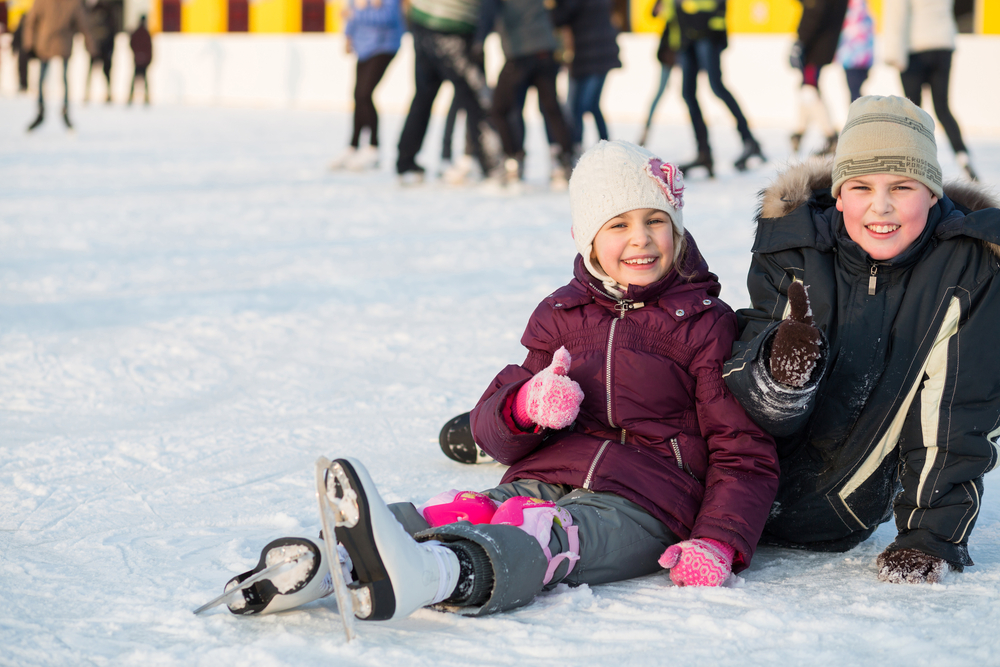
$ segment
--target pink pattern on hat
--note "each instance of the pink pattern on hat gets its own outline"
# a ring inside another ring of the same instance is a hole
[[[678,210],[682,209],[684,205],[683,200],[684,185],[682,172],[673,164],[664,162],[657,158],[653,158],[648,161],[647,171],[658,183],[663,190],[666,197],[671,206]]]

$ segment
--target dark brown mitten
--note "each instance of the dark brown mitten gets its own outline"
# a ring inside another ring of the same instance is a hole
[[[943,559],[925,553],[915,549],[901,549],[893,551],[885,551],[877,557],[878,577],[880,581],[892,583],[940,583],[946,574],[950,571],[961,571],[962,567],[953,565]]]
[[[800,388],[807,384],[821,354],[820,349],[821,335],[819,331],[812,323],[812,314],[805,286],[799,282],[793,282],[788,288],[788,296],[790,307],[790,315],[778,327],[771,350],[770,361],[771,374],[776,381],[789,386]]]

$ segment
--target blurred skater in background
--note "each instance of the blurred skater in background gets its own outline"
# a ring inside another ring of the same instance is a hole
[[[569,104],[573,142],[577,155],[583,151],[583,116],[589,113],[593,119],[599,140],[609,140],[607,125],[600,108],[600,99],[609,70],[621,67],[617,38],[618,30],[612,20],[613,4],[611,0],[558,0],[553,11],[553,18],[556,25],[569,27],[572,38],[572,58],[569,64]]]
[[[493,174],[499,167],[500,140],[489,123],[492,95],[483,72],[471,50],[479,21],[480,3],[476,0],[410,0],[408,18],[414,46],[415,93],[399,139],[396,170],[402,184],[415,184],[423,181],[425,170],[416,161],[428,127],[434,101],[444,81],[451,81],[460,107],[465,109],[467,123],[471,125],[472,150],[485,174]]]
[[[17,54],[18,92],[27,92],[28,88],[28,64],[30,59],[35,58],[35,55],[23,46],[23,38],[25,22],[23,16],[12,36],[11,47],[12,53]]]
[[[529,87],[535,88],[545,121],[559,147],[550,171],[550,181],[560,188],[565,188],[572,162],[573,146],[570,130],[563,114],[556,89],[556,80],[560,66],[554,55],[559,44],[544,0],[483,0],[474,49],[481,54],[486,36],[495,29],[500,34],[505,60],[494,89],[491,116],[493,124],[499,133],[504,153],[502,183],[511,184],[521,181],[525,156],[522,114],[525,95]],[[511,115],[516,116],[512,125]]]
[[[373,99],[374,90],[382,79],[388,66],[399,49],[404,28],[399,0],[349,0],[346,10],[348,18],[345,28],[348,49],[357,55],[356,77],[354,95],[355,104],[352,137],[349,145],[330,165],[331,169],[367,170],[377,167],[379,160],[378,114]],[[368,145],[362,147],[360,143],[362,132],[368,129]]]
[[[836,53],[847,10],[848,0],[802,0],[803,10],[797,32],[798,38],[792,50],[790,61],[791,66],[800,70],[803,75],[799,93],[799,113],[797,125],[790,137],[792,151],[798,153],[803,138],[810,126],[816,125],[825,138],[823,147],[817,151],[816,155],[832,155],[836,150],[838,135],[821,95],[819,81],[821,69],[832,62]]]
[[[861,87],[867,79],[874,60],[874,25],[866,0],[849,0],[847,11],[842,28],[835,59],[843,66],[852,102],[861,97]]]
[[[149,86],[147,76],[147,70],[152,60],[153,53],[151,36],[147,27],[146,16],[142,15],[136,30],[130,35],[130,47],[133,54],[134,70],[127,104],[132,105],[137,80],[141,79],[142,81],[145,104],[149,106],[150,102]]]
[[[728,45],[726,17],[726,0],[704,0],[700,2],[686,2],[682,0],[673,0],[680,29],[680,60],[683,73],[683,96],[688,107],[696,140],[698,153],[696,158],[680,167],[685,174],[697,167],[705,168],[711,178],[714,174],[713,161],[707,127],[697,97],[698,72],[703,71],[707,74],[712,92],[724,103],[732,114],[743,142],[743,151],[733,165],[739,171],[745,171],[751,158],[765,159],[760,146],[751,132],[748,122],[735,98],[722,81],[721,53]]]
[[[38,113],[36,119],[27,128],[29,132],[33,131],[44,122],[44,82],[51,60],[56,57],[62,59],[63,101],[63,118],[66,128],[72,130],[73,127],[69,117],[69,94],[67,76],[67,62],[72,51],[73,39],[76,32],[83,32],[89,53],[93,53],[95,48],[94,43],[89,31],[85,9],[80,0],[36,0],[21,20],[25,25],[23,37],[23,47],[29,52],[33,51],[41,63],[38,86]]]
[[[677,60],[676,53],[680,43],[680,34],[672,2],[668,0],[657,0],[653,7],[652,14],[655,17],[665,12],[666,23],[663,30],[657,52],[657,59],[661,66],[659,81],[657,89],[651,102],[645,126],[639,139],[638,144],[644,147],[648,139],[655,111],[668,83],[671,72]]]
[[[111,71],[116,33],[115,19],[110,5],[104,0],[97,0],[87,11],[89,29],[93,40],[93,48],[90,52],[90,63],[87,74],[83,100],[85,104],[89,102],[93,69],[100,63],[106,83],[106,103],[112,103],[111,87]]]
[[[971,181],[979,180],[973,168],[958,123],[950,109],[949,92],[951,66],[957,32],[953,0],[885,0],[883,10],[883,35],[885,59],[888,64],[900,70],[904,95],[916,105],[920,105],[924,86],[929,85],[935,113],[953,148],[956,161]]]

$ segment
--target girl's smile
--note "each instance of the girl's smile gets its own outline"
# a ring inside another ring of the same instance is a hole
[[[668,214],[656,209],[637,209],[620,214],[605,223],[594,238],[593,247],[593,257],[604,271],[621,286],[633,285],[642,286],[654,283],[666,275],[673,263],[674,247],[674,226]]]

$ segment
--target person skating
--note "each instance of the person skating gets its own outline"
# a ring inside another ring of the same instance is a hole
[[[954,152],[956,161],[970,180],[978,180],[959,126],[949,105],[950,75],[957,30],[954,12],[954,0],[886,0],[883,12],[883,33],[885,62],[899,70],[905,97],[920,107],[923,86],[929,86],[935,113],[947,136]]]
[[[372,2],[365,0],[352,0],[347,4],[349,15],[345,30],[348,47],[357,57],[354,97],[355,103],[352,134],[349,145],[331,164],[331,169],[346,169],[361,171],[376,168],[379,162],[379,132],[378,115],[373,98],[373,93],[399,49],[404,30],[402,12],[398,0],[379,0]],[[366,129],[368,133],[368,144],[361,147],[361,135]]]
[[[147,27],[146,16],[142,15],[136,28],[130,36],[130,47],[133,53],[134,69],[128,99],[128,105],[132,104],[134,98],[136,83],[140,78],[142,82],[145,106],[150,104],[150,96],[147,71],[151,63],[153,55],[152,39]]]
[[[804,136],[810,125],[817,125],[824,137],[824,145],[816,154],[821,155],[832,155],[836,149],[838,136],[820,92],[819,81],[822,68],[832,62],[836,54],[849,0],[809,0],[803,2],[803,9],[797,31],[798,40],[793,47],[790,64],[801,71],[802,79],[799,90],[799,110],[797,126],[789,137],[793,152],[797,152]]]
[[[621,67],[617,40],[618,30],[612,22],[612,2],[608,0],[558,0],[552,12],[554,22],[558,26],[568,27],[572,38],[572,58],[569,64],[569,105],[573,143],[578,155],[583,150],[584,114],[591,114],[599,140],[609,140],[609,132],[600,106],[600,102],[606,79],[610,71]]]
[[[34,52],[41,64],[38,87],[38,115],[28,128],[29,133],[40,126],[44,120],[44,82],[51,60],[58,57],[62,60],[63,98],[62,116],[67,129],[72,129],[69,113],[69,96],[67,70],[67,62],[72,51],[73,37],[76,32],[83,32],[89,52],[95,51],[94,41],[90,35],[84,8],[81,0],[35,0],[34,4],[22,18],[25,25],[23,37],[23,48],[30,52]]]
[[[84,103],[89,103],[92,74],[99,63],[106,82],[106,94],[105,103],[112,103],[111,84],[111,70],[113,58],[116,33],[115,19],[110,6],[105,0],[99,0],[87,10],[89,30],[94,41],[94,50],[89,53],[90,61],[84,91]]]
[[[535,88],[546,125],[560,149],[550,172],[550,181],[562,183],[563,188],[572,166],[573,146],[571,133],[561,108],[556,88],[556,81],[560,66],[554,55],[558,45],[554,32],[554,27],[544,0],[482,0],[480,19],[473,49],[481,53],[486,37],[495,29],[499,32],[505,60],[493,92],[491,119],[499,134],[504,153],[503,179],[506,184],[516,183],[522,179],[524,159],[523,134],[515,131],[510,120],[512,113],[520,115],[523,109],[523,95],[530,86]]]
[[[479,162],[484,174],[497,174],[501,166],[499,138],[489,123],[492,95],[483,70],[472,53],[474,37],[479,22],[480,0],[410,0],[408,17],[410,31],[413,38],[415,65],[415,92],[399,139],[396,169],[402,184],[423,182],[425,170],[416,161],[428,127],[434,101],[444,81],[451,81],[460,107],[466,110],[466,121],[473,129],[470,135],[473,140],[471,151]]]
[[[746,170],[751,159],[766,160],[761,148],[751,131],[748,122],[735,98],[722,81],[721,54],[728,45],[728,31],[726,21],[726,0],[706,0],[702,2],[687,2],[683,0],[673,0],[680,31],[680,45],[678,53],[683,73],[682,93],[689,111],[698,151],[697,158],[679,167],[686,173],[696,168],[704,168],[710,177],[714,175],[714,163],[709,140],[708,130],[697,97],[698,72],[705,71],[712,91],[727,107],[733,116],[743,143],[743,149],[733,166],[739,171]]]

